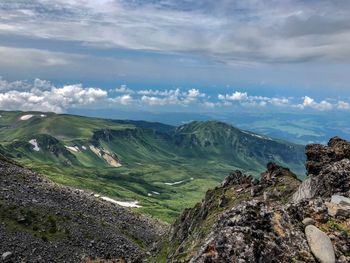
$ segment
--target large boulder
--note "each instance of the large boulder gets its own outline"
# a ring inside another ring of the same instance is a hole
[[[305,234],[309,245],[311,250],[314,255],[318,260],[321,263],[335,263],[335,255],[334,251],[333,246],[329,237],[323,232],[316,227],[312,225],[308,225],[305,229]]]

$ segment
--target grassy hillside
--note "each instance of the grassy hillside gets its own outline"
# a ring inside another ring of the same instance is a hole
[[[296,173],[303,174],[304,151],[303,147],[237,129],[224,123],[212,121],[208,122],[194,122],[177,127],[156,123],[137,121],[118,121],[50,113],[32,112],[0,112],[0,136],[1,150],[19,162],[39,172],[45,172],[51,179],[59,183],[90,189],[100,194],[120,200],[136,200],[142,207],[136,208],[139,212],[147,213],[170,223],[183,208],[190,207],[202,198],[204,192],[218,183],[231,170],[242,169],[255,175],[263,171],[267,161],[273,161],[291,167]]]

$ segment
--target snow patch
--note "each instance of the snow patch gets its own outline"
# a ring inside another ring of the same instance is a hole
[[[32,139],[28,142],[34,147],[33,150],[38,152],[39,150],[40,152],[40,148],[39,147],[36,139]]]
[[[117,201],[113,199],[108,197],[102,196],[101,199],[102,199],[109,202],[125,207],[129,207],[138,208],[143,207],[137,204],[140,202],[136,201]]]
[[[40,117],[42,117],[42,118],[47,116],[45,114],[41,114]]]
[[[76,146],[64,146],[69,150],[75,152],[80,152],[80,149]]]
[[[273,140],[271,138],[264,136],[263,136],[249,132],[245,131],[241,131],[244,133],[258,138],[268,140]]]
[[[154,191],[151,192],[154,194],[159,195],[161,193]]]
[[[164,183],[164,184],[172,186],[172,185],[176,185],[180,184],[184,182],[184,180],[180,181],[179,181],[171,183]]]
[[[146,194],[150,197],[153,195],[150,193]]]
[[[83,151],[84,150],[86,150],[88,149],[84,146],[82,146]]]
[[[28,114],[29,115],[24,115],[20,117],[20,120],[24,120],[22,121],[27,120],[28,120],[33,117],[34,117],[34,115]]]

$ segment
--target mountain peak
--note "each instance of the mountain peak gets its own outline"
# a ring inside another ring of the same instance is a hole
[[[206,121],[192,121],[188,123],[182,125],[177,128],[182,129],[189,129],[187,128],[196,129],[205,129],[203,128],[211,129],[224,128],[222,127],[233,129],[238,129],[231,125],[221,121],[213,120],[208,120]]]

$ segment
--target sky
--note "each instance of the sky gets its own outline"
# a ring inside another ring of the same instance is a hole
[[[350,0],[200,0],[19,0],[15,1],[3,0],[0,4],[0,110],[37,110],[63,113],[75,108],[90,110],[94,109],[139,110],[162,112],[172,111],[205,112],[225,112],[241,110],[310,112],[315,111],[334,113],[350,111]]]

